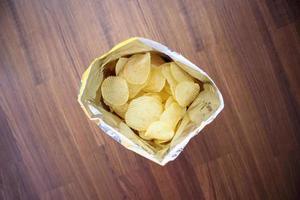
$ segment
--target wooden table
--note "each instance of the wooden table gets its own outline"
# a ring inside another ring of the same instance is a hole
[[[300,172],[300,24],[300,6],[298,0],[185,0],[100,0],[83,1],[75,0],[1,0],[0,6],[0,199],[185,199],[295,199],[299,198]],[[115,44],[132,36],[143,36],[160,42],[184,55],[203,69],[213,78],[223,94],[225,102],[225,109],[217,119],[193,139],[178,158],[164,167],[159,166],[122,147],[102,132],[93,122],[89,121],[76,101],[81,75],[93,59],[107,51]]]

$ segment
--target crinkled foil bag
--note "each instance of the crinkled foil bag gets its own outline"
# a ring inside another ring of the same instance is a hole
[[[165,46],[157,42],[145,38],[135,37],[136,38],[131,38],[118,44],[105,54],[94,60],[82,76],[80,91],[78,97],[78,101],[86,114],[91,120],[95,121],[98,126],[108,135],[116,141],[128,149],[133,151],[140,155],[153,161],[160,165],[164,165],[170,161],[174,160],[182,151],[192,137],[196,136],[206,125],[212,122],[224,107],[223,97],[213,81],[205,72],[181,55],[171,50]],[[125,131],[119,131],[120,124],[126,123],[113,113],[112,113],[106,108],[102,101],[100,86],[102,82],[107,75],[105,74],[106,68],[111,68],[115,67],[109,64],[121,57],[144,52],[159,52],[160,54],[169,58],[175,62],[190,75],[203,83],[208,83],[212,85],[215,91],[217,97],[218,105],[211,113],[207,113],[204,121],[185,127],[185,128],[180,135],[175,135],[171,141],[162,148],[157,148],[147,141],[142,139],[127,126],[129,130]]]

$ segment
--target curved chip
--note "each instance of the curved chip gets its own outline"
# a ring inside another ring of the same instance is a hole
[[[161,102],[154,97],[150,96],[143,96],[135,99],[130,102],[128,109],[125,115],[125,120],[128,125],[132,128],[136,130],[141,131],[147,130],[148,126],[153,122],[158,120],[163,110],[163,107]]]
[[[118,75],[119,75],[119,74],[123,69],[128,60],[128,58],[124,58],[123,57],[119,58],[116,64],[115,69],[115,74]]]
[[[101,87],[101,91],[103,98],[108,104],[118,106],[118,105],[122,105],[126,103],[129,97],[129,93],[128,86],[126,80],[120,77],[113,76],[109,76],[103,81]]]
[[[172,129],[174,130],[178,122],[184,115],[186,111],[186,108],[179,106],[177,102],[173,102],[169,107],[165,109],[165,110],[160,117],[160,121],[162,121],[169,125],[171,128]]]
[[[175,92],[175,98],[179,105],[183,107],[188,106],[197,96],[200,90],[200,86],[196,83],[195,83],[188,81],[182,81],[184,82],[180,82],[176,87]]]
[[[149,138],[154,139],[160,140],[167,141],[171,140],[174,135],[174,132],[167,123],[161,121],[158,121],[151,123],[147,130],[145,134],[145,137]]]
[[[137,96],[137,95],[141,90],[142,92],[142,90],[145,86],[145,84],[141,84],[141,85],[126,83],[128,84],[129,94],[129,99],[131,99]]]
[[[192,81],[193,83],[193,78],[186,72],[182,69],[174,62],[173,61],[170,65],[170,70],[172,75],[177,82],[188,81]]]
[[[148,92],[159,92],[164,88],[166,79],[165,78],[161,72],[161,68],[160,67],[156,67],[152,66],[151,69],[150,75],[147,84],[143,90],[144,90]]]
[[[155,98],[161,102],[163,102],[163,101],[160,95],[158,94],[160,93],[145,93],[141,96],[151,96]]]
[[[141,84],[134,84],[127,82],[129,91],[129,99],[135,98],[142,90],[147,84],[148,82],[148,78],[147,81],[145,83]],[[124,70],[122,70],[119,74],[119,76],[124,78],[126,79],[125,75],[124,74]],[[141,96],[140,94],[139,96]]]
[[[120,106],[112,106],[112,110],[117,114],[124,119],[125,118],[125,114],[127,111],[128,107],[128,103],[126,103]]]
[[[166,79],[170,87],[170,90],[173,96],[174,96],[175,92],[175,90],[177,83],[175,79],[171,73],[170,66],[171,64],[169,63],[167,63],[159,67],[163,68],[162,69],[162,73]]]
[[[150,63],[150,53],[145,53],[147,54],[136,54],[130,57],[124,67],[124,76],[127,81],[132,84],[142,84],[146,82],[150,73],[151,64]]]

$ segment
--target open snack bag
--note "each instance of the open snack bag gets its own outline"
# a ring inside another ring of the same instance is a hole
[[[131,38],[117,45],[107,53],[94,60],[82,76],[81,85],[78,100],[82,108],[90,119],[95,121],[104,132],[125,147],[161,165],[175,159],[191,139],[217,116],[224,107],[222,95],[210,77],[203,71],[181,55],[154,41],[143,38]]]

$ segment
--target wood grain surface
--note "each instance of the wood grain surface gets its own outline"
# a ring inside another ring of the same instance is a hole
[[[300,5],[298,0],[120,0],[26,0],[0,0],[0,199],[162,199],[300,199],[300,22]],[[162,167],[125,149],[102,132],[93,122],[89,121],[76,101],[81,75],[93,59],[106,52],[115,44],[132,36],[141,36],[158,41],[180,53],[205,70],[213,78],[223,94],[225,102],[225,109],[217,119],[194,138],[176,160]]]

